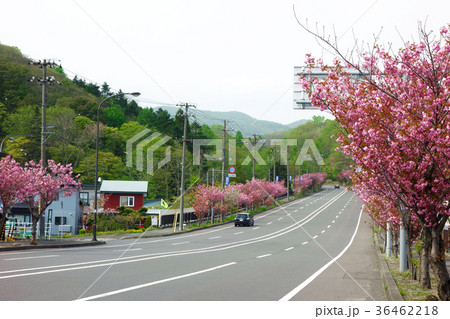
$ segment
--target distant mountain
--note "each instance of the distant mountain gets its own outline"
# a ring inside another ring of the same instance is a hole
[[[217,125],[223,125],[223,120],[229,120],[233,122],[227,125],[228,127],[236,131],[240,130],[244,137],[248,137],[254,134],[263,135],[270,134],[276,132],[285,131],[299,126],[309,121],[304,119],[288,124],[287,125],[275,122],[263,120],[258,120],[242,112],[234,111],[224,112],[200,110],[192,108],[190,111],[193,115],[191,121],[195,120],[200,124],[207,124],[208,126]],[[170,106],[160,106],[162,109],[167,111],[172,116],[174,117],[179,108]],[[158,109],[159,107],[154,107],[154,109]]]

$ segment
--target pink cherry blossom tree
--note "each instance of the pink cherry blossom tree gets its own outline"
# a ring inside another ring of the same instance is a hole
[[[450,278],[446,267],[441,234],[450,213],[448,202],[450,191],[450,102],[450,25],[441,29],[440,36],[435,38],[420,28],[420,43],[408,43],[395,54],[376,44],[370,53],[359,55],[360,63],[354,63],[343,55],[334,44],[316,34],[324,43],[334,49],[339,57],[331,67],[308,56],[307,64],[311,67],[320,66],[329,76],[323,80],[303,78],[303,86],[311,92],[311,103],[323,110],[327,109],[334,115],[345,132],[338,137],[343,153],[351,156],[359,173],[352,175],[355,188],[368,193],[368,196],[382,196],[394,205],[399,214],[401,224],[411,232],[411,222],[415,217],[419,221],[423,235],[424,257],[429,256],[432,269],[438,282],[438,292],[440,300],[450,300]],[[356,79],[347,72],[349,67],[360,71],[360,79]]]
[[[309,174],[303,174],[305,175],[297,176],[295,177],[293,181],[293,189],[294,193],[299,194],[299,193],[303,194],[304,193],[312,187],[313,181],[308,175]]]
[[[41,163],[36,163],[32,161],[25,163],[21,178],[24,182],[22,190],[18,195],[18,199],[26,203],[30,210],[32,218],[32,244],[36,244],[36,233],[37,223],[45,210],[54,200],[60,191],[64,191],[63,196],[71,196],[82,184],[77,180],[78,176],[73,176],[71,164],[65,165],[55,163],[53,160],[49,160],[47,168],[43,168]]]
[[[190,203],[194,209],[194,212],[197,218],[199,225],[205,217],[212,209],[221,211],[221,209],[227,209],[219,205],[220,201],[223,201],[224,195],[220,189],[212,186],[207,186],[203,184],[199,184],[194,188],[192,190],[193,198]]]
[[[0,218],[0,234],[2,234],[5,226],[6,220],[6,216],[11,208],[17,201],[18,194],[22,191],[22,185],[24,181],[22,177],[22,168],[19,163],[14,160],[11,156],[3,158],[0,162],[0,199],[2,206]]]
[[[313,191],[319,191],[324,183],[325,183],[327,177],[327,173],[323,173],[313,172],[315,173],[310,173],[309,176],[312,180],[313,183],[312,186]]]
[[[341,183],[345,185],[349,185],[351,182],[351,175],[353,174],[353,170],[343,170],[337,174],[336,179],[341,182]]]
[[[225,187],[224,192],[224,202],[228,209],[232,211],[234,211],[238,208],[239,204],[239,198],[240,188],[236,185],[229,185]]]

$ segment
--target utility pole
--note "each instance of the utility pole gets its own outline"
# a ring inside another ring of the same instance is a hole
[[[287,201],[289,201],[289,189],[290,187],[289,182],[290,184],[289,175],[289,145],[287,145],[287,161],[286,170],[287,174],[286,178],[287,184]]]
[[[215,183],[215,170],[213,166],[212,171],[212,187],[214,187]],[[214,207],[211,207],[211,224],[213,224],[214,218]]]
[[[29,62],[30,65],[36,65],[43,69],[43,73],[42,78],[38,78],[32,77],[29,82],[38,82],[42,87],[42,109],[41,132],[41,166],[43,170],[47,167],[46,151],[45,143],[47,138],[45,137],[48,132],[46,132],[46,105],[47,85],[56,84],[62,84],[52,76],[47,78],[47,67],[57,66],[57,64],[53,62],[44,59],[42,63],[40,60],[37,62]],[[44,239],[45,235],[45,218],[42,213],[40,220],[40,239]]]
[[[226,127],[227,122],[231,122],[228,120],[224,120],[223,135],[223,140],[222,159],[222,171],[221,188],[223,192],[225,185],[225,175],[226,157],[226,140],[227,132],[230,131],[234,131],[231,129],[232,130],[227,130]]]
[[[273,152],[274,156],[273,161],[273,181],[276,181],[276,147],[275,145]]]
[[[225,185],[225,170],[226,152],[226,136],[227,132],[226,127],[227,120],[224,120],[223,133],[223,140],[222,159],[222,169],[221,188],[223,192]]]
[[[180,210],[180,226],[179,228],[182,232],[184,228],[183,223],[184,225],[184,204],[185,182],[185,173],[186,155],[186,151],[187,133],[188,117],[188,113],[189,107],[196,107],[193,105],[191,105],[187,103],[181,103],[176,106],[185,107],[184,117],[184,127],[183,140],[182,163],[181,185],[180,189],[181,193]]]
[[[255,152],[256,148],[257,134],[253,134],[253,144],[252,142],[253,146],[253,179],[255,179],[255,154],[256,156]]]

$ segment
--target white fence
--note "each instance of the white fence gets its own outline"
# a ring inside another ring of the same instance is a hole
[[[17,222],[13,221],[7,221],[5,227],[5,241],[7,237],[11,238],[17,237],[24,238],[31,238],[32,234],[32,223]],[[51,239],[51,235],[52,225],[51,223],[46,223],[45,226],[45,233],[44,231],[45,238]],[[40,222],[38,222],[36,229],[37,234],[39,234]]]

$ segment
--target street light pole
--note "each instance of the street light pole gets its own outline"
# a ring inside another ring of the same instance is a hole
[[[131,95],[136,97],[140,95],[140,93],[138,92],[134,92],[132,93],[121,93],[110,96],[104,99],[99,105],[97,111],[96,135],[96,155],[95,174],[94,189],[95,187],[94,194],[94,218],[93,233],[93,237],[92,241],[97,241],[97,236],[96,238],[97,230],[97,208],[98,186],[98,169],[99,147],[99,113],[100,109],[103,104],[103,103],[112,98],[125,95]]]
[[[2,141],[0,145],[0,152],[2,152],[4,141],[5,143],[5,140],[9,139],[10,142],[14,142],[15,139],[11,137],[5,137]]]

